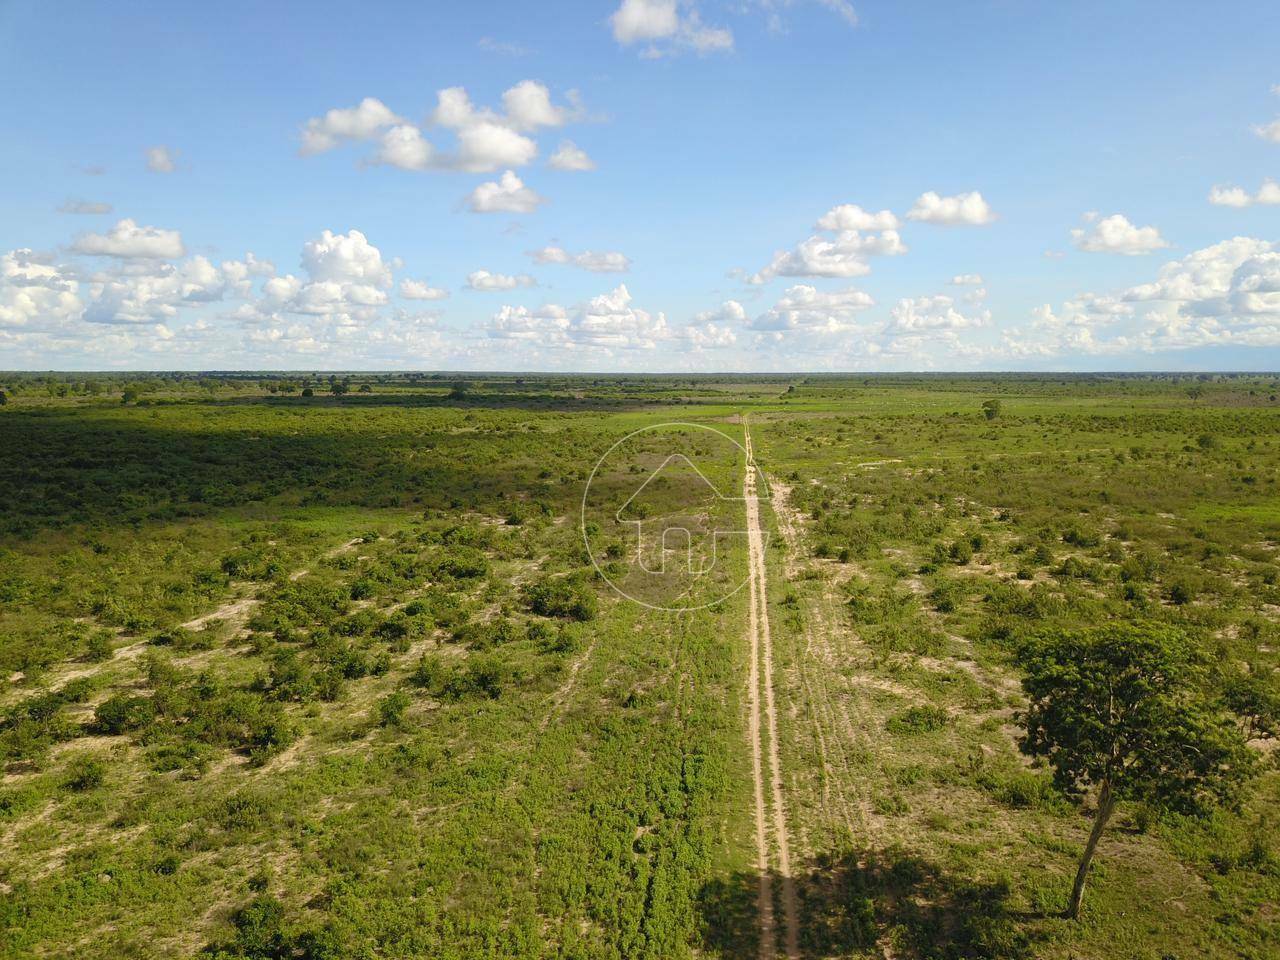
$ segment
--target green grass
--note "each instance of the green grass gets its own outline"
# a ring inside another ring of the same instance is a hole
[[[139,405],[118,402],[126,377],[0,376],[12,400],[0,414],[0,485],[0,750],[0,956],[221,956],[606,958],[755,955],[751,762],[745,741],[746,595],[689,614],[657,613],[623,601],[593,574],[577,524],[584,483],[598,457],[627,432],[668,421],[699,421],[739,439],[738,415],[749,412],[757,458],[774,489],[768,560],[783,773],[808,956],[993,957],[1262,957],[1280,952],[1280,850],[1271,838],[1280,812],[1280,772],[1270,760],[1242,808],[1195,821],[1124,806],[1100,851],[1082,923],[1058,919],[1089,820],[1016,751],[1019,688],[1012,650],[1026,634],[1120,618],[1162,621],[1189,631],[1219,665],[1267,672],[1280,666],[1277,488],[1280,430],[1273,379],[1111,376],[472,377],[464,400],[449,400],[453,376],[355,375],[347,398],[279,393],[288,376],[147,377]],[[178,626],[241,600],[247,603],[204,631]],[[733,490],[742,464],[730,456],[708,469]],[[1002,416],[985,421],[982,400],[999,397]]]

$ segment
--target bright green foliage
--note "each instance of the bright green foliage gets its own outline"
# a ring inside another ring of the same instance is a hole
[[[1025,672],[1023,686],[1031,703],[1022,716],[1024,751],[1049,761],[1058,787],[1072,796],[1107,782],[1118,799],[1142,801],[1189,814],[1235,799],[1253,766],[1238,727],[1210,690],[1203,657],[1183,631],[1157,626],[1115,625],[1087,631],[1064,631],[1039,636],[1025,645],[1018,658]]]
[[[1255,764],[1238,727],[1208,685],[1203,659],[1184,632],[1165,627],[1122,624],[1085,631],[1046,633],[1027,642],[1020,652],[1024,689],[1031,703],[1021,717],[1025,730],[1021,749],[1049,761],[1057,787],[1073,797],[1095,787],[1099,794],[1093,829],[1082,856],[1066,914],[1078,916],[1092,857],[1117,801],[1134,800],[1179,813],[1204,813],[1218,803],[1236,803]]]

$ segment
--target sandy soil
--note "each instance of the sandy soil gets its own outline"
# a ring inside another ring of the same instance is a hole
[[[748,697],[749,715],[748,730],[752,754],[757,852],[757,863],[760,873],[758,896],[761,928],[759,957],[770,960],[777,954],[777,923],[774,915],[772,882],[769,871],[770,847],[767,828],[771,825],[781,889],[784,949],[789,960],[799,960],[798,902],[791,869],[790,850],[778,747],[777,718],[773,686],[773,655],[767,603],[767,579],[756,477],[749,427],[744,424],[744,437],[747,460],[744,482],[750,562],[749,595],[750,600],[749,633],[751,658]],[[771,818],[766,816],[764,767],[767,760]],[[762,724],[767,736],[767,751],[762,742]]]

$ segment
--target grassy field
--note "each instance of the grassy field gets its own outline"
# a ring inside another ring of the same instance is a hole
[[[761,502],[777,736],[763,745],[775,755],[787,839],[803,957],[1270,957],[1280,955],[1280,771],[1265,716],[1248,730],[1259,768],[1240,804],[1197,817],[1124,802],[1101,845],[1081,920],[1060,918],[1092,811],[1056,790],[1047,770],[1019,752],[1020,642],[1040,632],[1122,622],[1166,625],[1190,634],[1221,677],[1250,677],[1275,703],[1280,633],[1280,406],[1274,377],[602,377],[349,375],[333,390],[329,378],[258,374],[196,378],[0,375],[0,490],[0,957],[756,957],[761,928],[753,796],[748,595],[705,582],[690,613],[642,607],[609,586],[621,545],[582,536],[583,491],[599,458],[631,431],[677,420],[750,438],[770,496]],[[722,578],[747,578],[746,545],[724,553]],[[720,463],[715,479],[740,487],[743,461]]]

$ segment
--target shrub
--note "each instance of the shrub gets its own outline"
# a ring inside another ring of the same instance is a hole
[[[580,575],[561,578],[545,578],[525,588],[526,603],[533,612],[540,615],[582,621],[595,619],[598,607],[597,599],[585,577]]]
[[[118,735],[140,729],[149,725],[154,721],[157,713],[153,698],[118,693],[110,697],[95,709],[93,726],[97,732],[110,735]]]
[[[949,724],[949,717],[945,710],[931,705],[910,707],[892,717],[886,722],[885,727],[889,732],[900,734],[915,734],[931,732],[942,729]]]
[[[63,782],[63,786],[67,789],[78,792],[83,792],[94,789],[102,785],[105,780],[106,770],[105,764],[96,758],[84,756],[73,759],[68,765],[66,777]]]
[[[384,727],[394,726],[399,727],[403,726],[404,716],[411,701],[408,695],[402,691],[397,690],[382,698],[377,705],[378,724]]]

